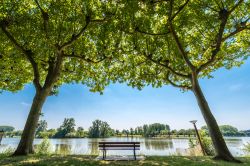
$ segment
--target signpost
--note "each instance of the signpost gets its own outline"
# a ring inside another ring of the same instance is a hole
[[[197,120],[193,120],[191,121],[190,121],[194,126],[197,137],[202,150],[203,155],[205,156],[206,155],[202,142],[199,134],[197,129],[196,124]]]

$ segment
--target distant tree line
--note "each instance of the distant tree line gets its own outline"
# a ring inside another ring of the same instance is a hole
[[[146,124],[133,128],[120,130],[116,129],[112,129],[108,123],[104,121],[98,120],[93,121],[91,125],[87,131],[82,127],[76,127],[74,118],[65,118],[62,124],[59,128],[55,129],[48,129],[48,123],[44,120],[40,120],[37,127],[36,132],[36,138],[42,138],[46,137],[51,138],[82,138],[86,137],[93,138],[104,138],[114,136],[127,136],[125,137],[131,136],[154,137],[171,137],[169,136],[176,137],[188,137],[196,135],[194,129],[190,129],[170,130],[170,126],[166,124],[155,123],[151,124]],[[250,136],[250,130],[240,131],[235,127],[228,125],[221,125],[220,128],[221,131],[224,136]],[[5,133],[5,136],[10,137],[20,137],[23,131],[17,130],[11,126],[0,126],[0,132],[2,129]],[[200,127],[208,136],[208,130],[206,126]]]
[[[0,126],[0,131],[9,132],[15,131],[14,130],[15,128],[11,126]]]
[[[125,129],[120,132],[119,130],[116,130],[116,135],[134,135],[140,135],[146,137],[154,137],[162,135],[168,135],[170,133],[170,129],[169,125],[157,123],[153,123],[148,125],[146,124],[142,126],[139,126],[135,128],[130,128],[129,130],[125,130]]]
[[[228,125],[223,125],[219,126],[219,127],[221,131],[224,136],[250,136],[250,130],[240,131],[235,127]],[[207,126],[203,126],[201,129],[205,130],[208,135],[208,131]]]

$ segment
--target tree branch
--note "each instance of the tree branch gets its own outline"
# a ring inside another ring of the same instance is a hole
[[[8,24],[6,20],[1,20],[0,22],[0,26],[2,30],[8,38],[14,45],[16,48],[24,54],[31,64],[33,69],[34,77],[34,78],[33,82],[37,90],[40,90],[41,88],[40,80],[40,76],[37,63],[35,61],[32,56],[33,54],[34,53],[30,50],[26,49],[21,45],[17,42],[17,41],[7,29],[7,24]]]
[[[169,77],[169,73],[168,72],[166,79],[172,86],[186,90],[190,90],[193,88],[188,86],[183,85],[179,85],[173,82]]]
[[[245,0],[239,0],[237,4],[236,2],[236,5],[232,7],[232,9],[227,12],[231,13]]]
[[[58,46],[59,50],[61,51],[65,48],[71,46],[74,42],[75,41],[80,38],[83,33],[84,33],[87,28],[87,27],[91,22],[96,23],[102,23],[108,20],[106,19],[108,18],[100,19],[95,19],[91,20],[90,16],[86,16],[85,20],[86,20],[85,26],[81,29],[79,33],[75,35],[76,34],[73,34],[71,39],[60,46]]]
[[[149,2],[152,4],[153,4],[165,2],[168,2],[170,0],[154,0],[156,1],[152,0]]]
[[[175,70],[171,68],[168,63],[170,62],[167,62],[167,64],[163,64],[160,62],[153,59],[152,56],[149,56],[144,53],[143,56],[145,57],[154,63],[167,69],[172,73],[180,77],[187,78],[189,78],[189,76],[181,73],[179,73],[175,71],[173,71]]]
[[[42,14],[42,16],[44,23],[43,22],[44,26],[44,30],[47,38],[49,38],[49,37],[48,30],[49,32],[48,27],[49,17],[48,13],[44,11],[42,7],[40,5],[38,1],[39,0],[34,0],[40,10]]]
[[[209,66],[211,64],[216,60],[216,56],[217,54],[220,50],[221,45],[223,41],[223,35],[225,28],[229,15],[228,11],[225,9],[221,9],[223,10],[219,11],[219,19],[221,19],[220,28],[219,26],[219,31],[215,40],[216,42],[215,41],[215,46],[213,46],[214,48],[212,52],[211,58],[206,62],[199,67],[197,71],[198,73]]]
[[[72,38],[68,41],[65,43],[61,45],[63,46],[59,46],[59,50],[63,50],[63,49],[72,45],[74,41],[75,41],[80,38],[83,33],[84,33],[87,28],[88,24],[89,26],[90,21],[90,17],[88,16],[86,16],[86,23],[85,24],[78,34],[74,35],[72,35]]]
[[[103,58],[99,60],[92,60],[88,58],[85,57],[85,55],[81,55],[67,54],[63,54],[63,57],[73,58],[77,58],[85,61],[89,63],[99,63],[103,61],[109,57],[103,56]]]
[[[182,45],[176,32],[172,23],[172,18],[171,20],[172,16],[173,4],[173,0],[170,0],[170,7],[169,14],[169,18],[168,22],[170,27],[170,31],[172,34],[175,41],[180,52],[182,56],[182,57],[191,70],[193,71],[195,70],[195,66],[192,64],[187,55],[187,54],[184,49]]]
[[[222,42],[223,42],[229,38],[235,35],[244,30],[250,29],[250,27],[246,26],[244,26],[236,28],[236,30],[230,33],[226,36],[222,38]]]
[[[186,2],[182,5],[181,5],[176,13],[171,17],[171,21],[181,12],[188,3],[190,0],[186,0]]]
[[[146,35],[159,36],[164,36],[170,33],[170,32],[159,33],[155,33],[147,32],[140,30],[138,26],[137,28],[136,26],[135,31]]]

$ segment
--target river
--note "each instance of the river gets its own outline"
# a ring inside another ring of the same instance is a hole
[[[166,155],[185,155],[185,151],[189,148],[189,140],[186,138],[175,138],[171,139],[165,138],[157,138],[127,137],[113,137],[109,138],[100,139],[86,138],[80,138],[72,139],[74,138],[66,139],[49,139],[51,143],[52,147],[52,151],[56,153],[69,154],[81,154],[85,155],[90,154],[100,154],[98,147],[98,141],[137,141],[141,143],[141,147],[137,154],[142,155],[157,155],[161,156]],[[245,143],[250,142],[250,137],[225,137],[225,139],[229,149],[234,156],[242,156],[246,155],[243,149]],[[2,143],[0,146],[0,153],[7,149],[12,148],[12,149],[16,148],[20,140],[19,138],[3,138]],[[111,155],[119,154],[122,155],[132,154],[132,151],[109,151],[108,154]],[[34,144],[36,145],[40,143],[43,139],[35,139]]]

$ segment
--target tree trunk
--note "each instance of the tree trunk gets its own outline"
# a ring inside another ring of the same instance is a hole
[[[40,114],[44,103],[49,94],[49,91],[47,90],[39,90],[41,91],[36,91],[36,93],[33,99],[33,101],[28,117],[22,134],[21,139],[17,148],[13,155],[25,155],[29,154],[34,153],[33,144],[35,133],[37,126]]]
[[[204,95],[200,87],[197,77],[193,76],[192,81],[192,86],[193,86],[192,90],[195,95],[196,98],[200,109],[207,125],[209,132],[211,138],[215,149],[215,153],[216,153],[215,159],[219,159],[227,161],[236,162],[240,162],[240,161],[235,159],[232,155],[228,149],[224,139],[221,133],[218,125],[216,121],[216,120],[211,112],[211,111]]]

